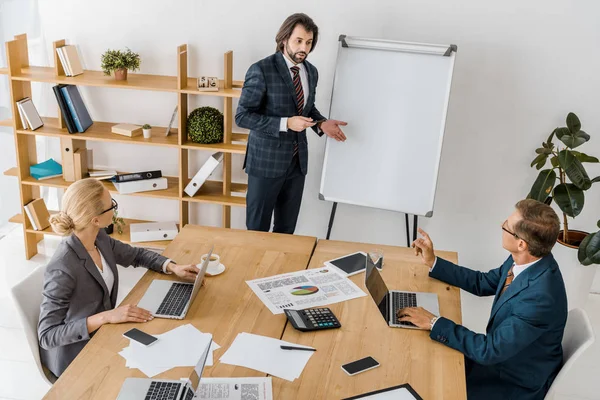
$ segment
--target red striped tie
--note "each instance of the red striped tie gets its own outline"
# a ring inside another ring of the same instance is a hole
[[[297,65],[290,68],[293,74],[293,83],[297,100],[297,114],[301,116],[304,106],[304,95],[303,91],[302,84],[299,73],[300,69]],[[294,150],[293,155],[294,157],[298,152],[298,145],[297,142],[294,146]]]

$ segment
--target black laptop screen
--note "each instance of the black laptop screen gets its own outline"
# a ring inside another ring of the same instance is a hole
[[[389,292],[381,275],[373,263],[367,261],[365,283],[366,281],[366,286],[370,294],[381,313],[386,323],[389,322],[389,310],[388,312],[389,302],[388,298]]]

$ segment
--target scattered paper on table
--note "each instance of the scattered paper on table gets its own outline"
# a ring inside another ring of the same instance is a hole
[[[312,307],[327,305],[362,297],[367,295],[360,288],[336,269],[329,267],[321,267],[323,268],[305,270],[247,281],[246,282],[254,292],[269,309],[273,314],[282,314],[284,309],[304,309]]]
[[[273,400],[272,389],[272,381],[271,377],[261,378],[244,377],[246,378],[202,378],[196,393],[196,398],[204,400]]]
[[[240,333],[226,352],[221,357],[219,361],[222,363],[241,366],[253,369],[291,381],[299,377],[314,352],[310,351],[294,350],[284,350],[279,347],[282,345],[286,345],[298,347],[308,347],[268,337],[246,333]]]
[[[159,339],[150,346],[144,346],[134,341],[130,341],[130,345],[122,350],[119,354],[126,359],[126,366],[130,368],[137,368],[150,378],[175,367],[186,366],[196,366],[200,358],[203,354],[213,336],[208,333],[203,333],[190,324],[186,324],[159,335],[153,335]],[[213,341],[210,347],[206,365],[209,366],[213,364],[212,352],[221,347]]]

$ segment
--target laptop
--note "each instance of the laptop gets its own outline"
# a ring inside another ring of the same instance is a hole
[[[159,318],[184,319],[202,284],[214,246],[213,246],[205,259],[199,267],[200,270],[197,275],[194,283],[172,281],[166,280],[153,280],[142,298],[138,304],[138,307],[148,310],[154,316]]]
[[[206,348],[192,374],[189,380],[185,381],[181,380],[169,380],[145,378],[126,378],[116,400],[192,400],[199,386],[201,377],[212,343],[211,337]]]
[[[416,329],[420,329],[410,322],[398,320],[397,311],[403,308],[410,307],[422,307],[437,316],[439,316],[439,306],[437,294],[432,293],[410,292],[393,290],[389,291],[379,271],[375,266],[373,262],[369,262],[369,257],[367,257],[365,283],[368,290],[383,317],[390,327]]]

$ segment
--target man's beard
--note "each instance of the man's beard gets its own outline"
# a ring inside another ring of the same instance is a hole
[[[292,60],[296,63],[300,63],[304,61],[306,59],[307,55],[306,53],[301,51],[301,52],[292,53],[286,45],[286,51],[291,60]],[[300,57],[296,56],[299,54],[303,54],[304,56],[305,57]]]

